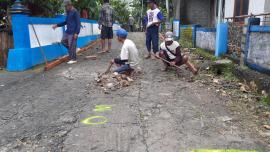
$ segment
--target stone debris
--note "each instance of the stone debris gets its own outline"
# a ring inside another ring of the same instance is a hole
[[[218,117],[218,119],[224,122],[227,122],[232,120],[233,119],[227,116],[221,116],[223,117]]]
[[[108,73],[108,74],[99,75],[99,76],[95,78],[96,83],[100,86],[105,94],[107,94],[111,92],[109,91],[114,91],[118,89],[130,86],[134,81],[134,76],[129,76],[125,74],[112,73]]]
[[[242,84],[240,82],[241,88],[240,86],[240,91],[244,92],[245,93],[249,93],[250,91],[250,87],[248,85]]]
[[[93,60],[96,60],[97,58],[97,56],[87,56],[83,59],[87,60],[89,59]]]
[[[264,112],[264,116],[268,118],[270,118],[270,112]]]
[[[264,125],[263,127],[268,130],[270,130],[270,125]]]

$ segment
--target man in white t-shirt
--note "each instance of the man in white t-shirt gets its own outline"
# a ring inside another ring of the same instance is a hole
[[[181,46],[178,42],[173,40],[173,36],[174,36],[172,32],[167,32],[165,35],[165,42],[164,42],[160,45],[160,49],[159,56],[164,59],[170,62],[170,64],[164,62],[165,68],[164,67],[163,71],[166,71],[169,66],[175,66],[173,65],[180,66],[186,64],[188,67],[192,72],[195,76],[198,72],[198,71],[195,67],[189,60],[188,56],[187,55],[183,55],[182,57],[181,50]]]
[[[118,29],[120,30],[117,30],[116,34],[118,38],[118,41],[123,44],[120,55],[120,58],[116,58],[111,61],[111,64],[115,64],[119,67],[113,72],[116,72],[120,74],[127,73],[125,72],[129,73],[133,71],[138,66],[139,62],[139,54],[135,44],[134,43],[134,42],[126,38],[128,34],[127,31],[123,29]]]
[[[147,54],[145,57],[147,59],[151,57],[151,51],[153,48],[153,53],[156,54],[159,50],[158,45],[159,47],[159,27],[162,22],[163,22],[164,18],[163,14],[157,6],[156,0],[147,0],[148,5],[150,9],[147,11],[147,15],[145,19],[146,25],[146,44],[148,53]],[[153,58],[151,59],[156,59],[152,56]]]

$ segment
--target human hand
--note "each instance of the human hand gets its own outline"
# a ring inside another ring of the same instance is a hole
[[[176,64],[176,62],[172,61],[174,62],[170,62],[171,67],[172,66],[175,66]]]
[[[77,40],[78,36],[78,34],[74,34],[73,38],[75,39],[73,40]]]
[[[56,25],[54,25],[52,27],[54,31],[58,26]]]

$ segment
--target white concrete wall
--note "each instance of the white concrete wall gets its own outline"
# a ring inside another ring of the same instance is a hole
[[[213,51],[215,50],[216,36],[216,32],[209,32],[197,31],[196,34],[196,47],[208,50]]]
[[[93,33],[92,24],[90,23],[86,23],[82,22],[81,24],[82,26],[80,32],[79,37],[83,37],[91,35],[93,35]]]
[[[270,69],[270,44],[269,42],[270,38],[270,34],[265,32],[266,33],[256,32],[252,32],[250,36],[250,44],[248,52],[248,61],[252,63],[255,63],[259,65],[267,68]]]
[[[224,13],[225,18],[228,17],[233,17],[234,13],[234,8],[235,0],[225,0],[225,15]]]
[[[101,32],[99,28],[99,27],[98,23],[94,23],[96,24],[93,24],[93,34],[95,35],[99,35]]]
[[[266,0],[250,0],[249,7],[249,15],[250,13],[254,14],[257,14],[264,13],[265,1]]]
[[[265,11],[266,13],[270,13],[270,0],[265,0]]]
[[[36,31],[37,37],[38,37],[42,47],[43,46],[51,45],[54,43],[61,42],[63,34],[63,28],[58,28],[55,30],[52,29],[53,24],[34,24],[34,27]],[[90,36],[94,34],[95,35],[96,35],[100,34],[100,30],[98,29],[98,25],[97,23],[93,25],[92,23],[81,22],[82,25],[81,30],[79,36],[80,37]],[[30,25],[28,26],[29,30],[30,38],[30,42],[31,48],[39,47],[39,45],[36,37],[32,26]]]
[[[37,37],[35,35],[33,28],[31,25],[28,26],[29,30],[30,38],[30,42],[31,48],[39,47],[38,40],[37,42],[37,38],[38,36],[39,42],[40,40],[41,46],[43,46],[52,45],[52,44],[57,42],[61,42],[61,41],[63,34],[63,30],[62,28],[58,28],[55,30],[52,29],[53,24],[45,24],[47,25],[41,24],[34,24],[35,32],[36,30]]]
[[[265,0],[250,0],[249,9],[249,15],[250,13],[255,14],[260,14],[265,12]],[[260,16],[262,22],[264,19],[261,15],[261,18]]]

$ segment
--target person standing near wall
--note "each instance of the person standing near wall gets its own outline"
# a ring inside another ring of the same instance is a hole
[[[61,27],[66,25],[67,27],[66,31],[64,32],[62,40],[62,44],[67,48],[68,48],[70,61],[68,61],[68,64],[72,64],[77,63],[76,51],[78,35],[79,35],[81,26],[80,17],[80,16],[78,12],[73,6],[70,0],[68,0],[64,2],[67,14],[66,20],[63,22],[53,26],[53,29],[56,29],[57,27]]]
[[[156,54],[158,54],[159,48],[159,27],[162,22],[164,18],[162,12],[158,9],[157,4],[155,0],[148,0],[147,3],[150,8],[147,12],[146,21],[146,44],[148,52],[148,54],[144,57],[148,60],[151,56],[151,50],[153,46],[153,52]],[[154,58],[155,57],[151,58],[154,59]]]
[[[129,24],[129,30],[130,32],[134,32],[134,28],[135,20],[133,16],[131,15],[130,14],[128,22]]]
[[[104,4],[103,4],[101,9],[100,12],[99,19],[98,24],[99,22],[99,28],[101,31],[101,38],[102,48],[102,52],[110,52],[111,48],[111,42],[113,38],[113,30],[114,14],[113,8],[110,6],[109,1],[110,0],[103,0]],[[109,49],[105,50],[105,40],[108,39],[108,48]]]

